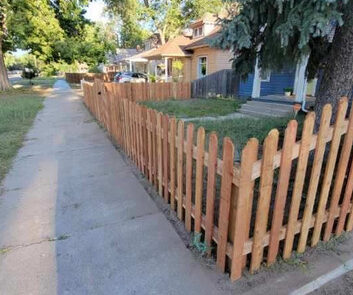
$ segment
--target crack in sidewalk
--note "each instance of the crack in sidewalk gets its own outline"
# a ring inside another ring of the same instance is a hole
[[[47,242],[52,242],[65,240],[71,237],[72,236],[64,234],[56,237],[48,238],[35,242],[13,246],[9,246],[1,248],[0,249],[0,255],[3,254],[7,253],[11,251],[19,249],[24,248],[35,245],[38,245]]]

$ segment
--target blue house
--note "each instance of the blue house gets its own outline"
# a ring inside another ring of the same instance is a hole
[[[239,85],[238,95],[241,97],[259,99],[270,99],[274,96],[284,96],[284,88],[292,88],[294,97],[293,102],[303,103],[307,95],[315,96],[317,87],[317,79],[308,82],[305,76],[305,72],[308,60],[308,57],[298,63],[296,67],[290,67],[281,71],[270,71],[262,72],[261,69],[255,66],[254,73],[249,75],[247,81],[241,81]]]

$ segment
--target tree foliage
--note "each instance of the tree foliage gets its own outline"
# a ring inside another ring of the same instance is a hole
[[[334,28],[343,24],[342,18],[347,0],[295,0],[265,0],[259,1],[239,0],[236,9],[230,10],[232,17],[223,21],[223,29],[219,39],[213,44],[225,48],[231,48],[236,57],[233,64],[237,71],[244,78],[254,70],[255,61],[258,56],[260,67],[266,69],[282,69],[291,64],[295,64],[304,56],[310,53],[309,68],[310,77],[314,76],[327,53],[330,46],[330,39]]]
[[[89,4],[90,0],[2,0],[0,4],[0,23],[1,27],[0,34],[0,53],[4,53],[20,49],[27,51],[36,58],[36,62],[42,70],[49,74],[54,73],[63,66],[73,65],[76,67],[77,63],[85,63],[89,66],[93,66],[105,61],[106,53],[110,51],[114,51],[117,44],[117,40],[115,28],[115,24],[109,23],[105,25],[93,23],[84,17],[85,7]],[[6,73],[3,65],[0,73]],[[0,54],[1,61],[4,55]]]
[[[112,15],[117,16],[121,19],[122,27],[122,38],[124,44],[135,44],[138,40],[136,32],[145,32],[146,27],[152,33],[159,33],[162,43],[166,42],[170,38],[175,37],[188,22],[201,16],[206,12],[216,12],[222,7],[222,0],[172,0],[104,0],[107,5],[108,10]]]

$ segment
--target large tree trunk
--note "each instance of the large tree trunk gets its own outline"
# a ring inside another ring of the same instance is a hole
[[[4,60],[4,55],[1,46],[1,42],[0,45],[0,91],[9,90],[11,87],[11,85],[9,81],[7,71]]]
[[[348,96],[351,103],[352,99],[353,75],[353,0],[350,0],[344,8],[344,18],[343,16],[344,23],[342,27],[337,28],[333,41],[332,47],[329,54],[326,67],[319,88],[315,104],[315,111],[317,115],[316,120],[316,129],[318,126],[324,104],[330,103],[333,108],[333,118],[335,118],[339,99],[343,96]]]

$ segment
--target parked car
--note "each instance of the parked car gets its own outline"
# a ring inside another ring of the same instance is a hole
[[[119,72],[115,75],[114,80],[114,82],[121,83],[144,83],[148,81],[148,78],[146,74],[135,72]]]

